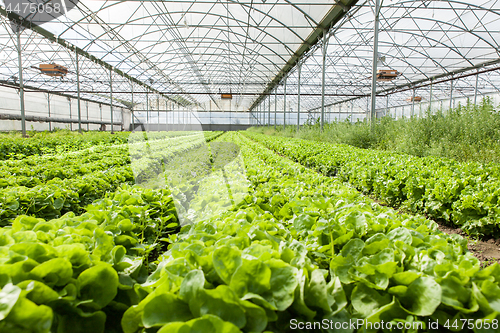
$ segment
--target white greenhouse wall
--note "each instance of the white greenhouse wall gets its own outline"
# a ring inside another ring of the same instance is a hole
[[[69,99],[66,97],[50,94],[50,116],[59,118],[78,119],[78,111],[76,98]],[[49,102],[47,93],[37,92],[25,92],[24,96],[25,104],[25,115],[45,117],[49,117]],[[0,113],[9,114],[20,115],[20,100],[18,90],[5,87],[0,87]],[[92,102],[85,101],[81,101],[81,119],[110,121],[110,106]],[[118,125],[113,126],[115,131],[121,130],[122,118],[124,121],[124,125],[130,124],[130,112],[122,108],[114,107],[113,119]],[[15,120],[0,120],[0,131],[4,131],[21,130],[21,121]],[[49,130],[49,122],[36,122],[26,121],[26,130]],[[51,125],[52,130],[56,128],[78,130],[78,123],[69,124],[52,122]],[[97,130],[100,128],[100,124],[82,124],[82,129]],[[110,125],[106,125],[106,129],[110,130]]]

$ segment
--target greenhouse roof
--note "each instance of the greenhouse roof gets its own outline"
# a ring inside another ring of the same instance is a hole
[[[283,95],[285,76],[288,84],[287,94],[297,95],[298,64],[301,65],[302,109],[312,110],[321,106],[322,58],[322,44],[326,42],[325,92],[326,104],[330,105],[368,96],[370,91],[373,49],[374,1],[341,0],[303,1],[268,0],[222,1],[138,1],[123,1],[82,1],[64,15],[42,24],[21,20],[26,28],[21,35],[24,82],[28,89],[38,89],[76,95],[76,52],[79,56],[80,86],[82,97],[98,101],[109,99],[111,69],[113,74],[112,85],[114,100],[125,105],[132,100],[130,91],[160,93],[181,104],[199,105],[205,110],[208,101],[219,104],[221,93],[232,93],[238,110],[253,109],[270,94]],[[420,1],[382,0],[381,4],[378,67],[396,70],[401,74],[394,80],[378,83],[377,89],[379,96],[410,89],[426,87],[432,77],[437,84],[435,90],[447,95],[446,80],[464,76],[455,88],[466,96],[475,85],[474,78],[465,76],[470,71],[485,71],[478,88],[498,90],[500,79],[496,67],[500,61],[500,1]],[[9,85],[16,84],[18,69],[16,35],[12,29],[11,20],[20,20],[18,15],[6,12],[2,0],[0,30],[0,83]],[[67,67],[70,73],[63,78],[49,77],[40,73],[39,65],[53,62]],[[135,101],[145,98],[144,94],[138,94]],[[399,96],[390,103],[399,103]]]

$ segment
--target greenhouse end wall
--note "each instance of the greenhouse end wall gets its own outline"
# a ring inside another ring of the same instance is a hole
[[[48,117],[68,119],[78,120],[78,103],[76,98],[70,98],[58,95],[48,94],[44,92],[24,92],[25,116]],[[81,120],[86,120],[111,122],[110,106],[103,104],[80,100]],[[0,114],[21,115],[19,90],[5,87],[0,87]],[[78,123],[42,122],[26,121],[26,130],[35,130],[40,131],[59,128],[60,129],[67,129],[78,130]],[[130,116],[124,115],[131,112],[120,107],[114,107],[113,112],[114,130],[118,131],[122,129],[122,122],[127,120],[130,125]],[[8,131],[21,130],[21,121],[17,120],[6,120],[2,119],[0,122],[0,131]],[[82,124],[82,130],[98,130],[102,126],[99,124]],[[110,130],[110,125],[106,125],[106,129]],[[49,102],[50,104],[50,113],[49,110]]]

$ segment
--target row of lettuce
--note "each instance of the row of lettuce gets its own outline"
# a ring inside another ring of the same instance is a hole
[[[113,191],[121,184],[125,183],[132,184],[140,179],[146,174],[154,172],[160,173],[163,161],[183,151],[190,149],[194,146],[198,146],[219,136],[221,132],[198,133],[189,135],[177,133],[175,136],[167,132],[159,133],[134,133],[129,135],[130,143],[111,146],[100,146],[73,152],[62,153],[54,155],[32,156],[19,160],[0,161],[0,225],[6,225],[18,215],[23,214],[48,219],[56,218],[68,212],[82,213],[84,207],[95,200],[103,197],[106,192]]]
[[[136,187],[124,187],[87,207],[87,212],[80,216],[70,213],[58,219],[48,221],[19,215],[11,227],[0,228],[0,332],[146,332],[177,333],[297,332],[380,331],[380,324],[411,327],[407,332],[430,331],[429,322],[439,322],[439,331],[464,331],[462,319],[476,332],[496,332],[500,316],[500,268],[497,263],[481,270],[479,263],[466,249],[466,240],[457,235],[450,236],[440,232],[434,222],[418,217],[398,213],[389,208],[380,206],[333,178],[324,176],[276,155],[262,146],[238,134],[225,134],[210,146],[229,148],[235,146],[219,144],[224,140],[239,146],[245,171],[242,175],[241,161],[235,158],[221,159],[219,170],[223,177],[216,178],[217,157],[212,147],[212,173],[202,172],[205,166],[187,165],[183,171],[187,176],[197,169],[199,177],[179,188],[153,190]],[[179,229],[179,204],[175,194],[178,190],[188,194],[192,199],[183,204],[193,220]],[[205,160],[205,151],[193,149],[177,161],[188,160]],[[231,206],[221,184],[215,180],[225,179],[230,196]],[[238,196],[238,187],[244,194],[244,183],[248,193]]]
[[[62,130],[54,132],[28,132],[28,138],[21,137],[19,133],[0,133],[0,160],[19,159],[23,159],[28,156],[40,156],[48,154],[59,154],[64,152],[81,150],[98,146],[110,146],[129,143],[137,139],[139,137],[130,134],[130,132],[117,132],[113,134],[109,132],[100,132],[94,131],[81,133]],[[191,133],[184,131],[174,132],[147,132],[148,139],[158,139],[182,135],[187,135]]]
[[[100,145],[110,145],[127,143],[128,133],[124,132],[113,134],[106,132],[90,132],[82,134],[76,132],[72,133],[67,131],[61,131],[52,133],[48,132],[29,132],[29,138],[24,138],[17,134],[12,133],[8,134],[0,134],[0,160],[15,159],[21,159],[28,156],[58,153],[78,150]]]
[[[350,184],[359,190],[371,194],[393,206],[402,207],[413,213],[421,213],[434,219],[452,222],[470,235],[500,237],[500,229],[498,221],[500,214],[500,166],[496,164],[484,165],[477,163],[460,163],[453,160],[428,156],[421,158],[408,155],[375,150],[366,150],[344,145],[338,145],[292,138],[272,137],[246,131],[245,135],[263,144],[267,147],[291,159],[328,176],[335,176],[341,180]]]

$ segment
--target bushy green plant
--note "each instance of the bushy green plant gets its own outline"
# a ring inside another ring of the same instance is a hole
[[[252,128],[251,130],[266,134],[271,134],[334,143],[348,144],[357,147],[387,150],[409,154],[416,156],[434,156],[451,158],[461,161],[476,161],[486,163],[500,161],[500,114],[491,99],[487,97],[479,104],[473,104],[459,105],[455,108],[432,113],[428,109],[422,118],[414,117],[397,119],[387,116],[377,120],[373,127],[367,122],[358,121],[352,124],[349,120],[325,124],[323,132],[320,131],[320,126],[318,122],[303,125],[298,133],[295,126],[287,126],[285,130],[280,126],[274,131],[273,127],[266,127]]]

